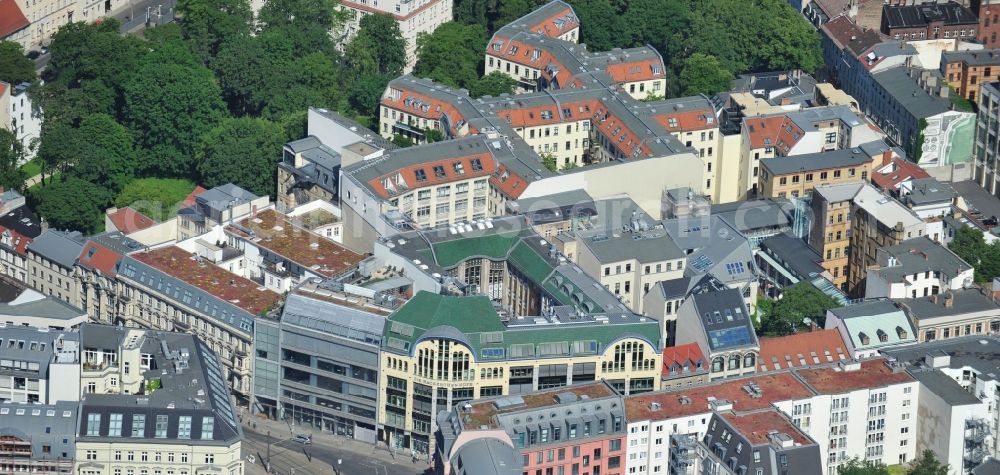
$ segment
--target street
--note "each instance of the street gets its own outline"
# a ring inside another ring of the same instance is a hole
[[[280,475],[317,475],[321,474],[376,475],[419,475],[427,473],[427,461],[413,462],[407,455],[397,454],[394,460],[384,448],[377,449],[372,445],[329,434],[314,434],[312,444],[303,444],[290,439],[290,432],[286,425],[283,430],[272,430],[270,454],[272,471]],[[261,475],[265,474],[268,434],[255,432],[244,425],[243,456],[245,461],[250,454],[256,459],[254,464],[246,463],[247,474]]]
[[[177,0],[130,0],[129,4],[109,16],[119,20],[122,24],[120,30],[123,34],[140,30],[146,25],[147,14],[151,25],[170,23],[174,20],[174,10]],[[35,59],[36,71],[44,70],[50,59],[50,54],[46,53]]]

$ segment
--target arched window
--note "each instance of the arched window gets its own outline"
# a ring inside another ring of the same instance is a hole
[[[724,369],[725,361],[724,357],[719,356],[713,359],[712,368],[712,372],[720,372]]]
[[[744,361],[743,366],[746,368],[751,368],[755,367],[755,363],[756,355],[751,352],[744,355]]]
[[[739,369],[741,364],[741,358],[739,354],[732,354],[729,359],[729,370]]]

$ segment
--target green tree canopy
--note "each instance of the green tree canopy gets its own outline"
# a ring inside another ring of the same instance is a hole
[[[276,164],[280,160],[282,148],[285,141],[285,133],[280,125],[261,119],[243,118],[225,119],[202,138],[197,154],[197,165],[202,184],[212,187],[228,183],[234,183],[258,195],[274,195],[276,190]]]
[[[580,34],[583,43],[587,44],[589,51],[605,51],[617,47],[623,46],[620,35],[623,30],[622,18],[616,10],[608,0],[573,0],[571,3],[581,23]]]
[[[474,82],[469,86],[470,95],[477,98],[487,95],[495,97],[505,93],[510,94],[514,93],[517,82],[511,77],[500,71],[493,71]]]
[[[25,82],[32,82],[36,77],[34,62],[26,57],[20,44],[10,41],[0,41],[0,81],[4,81],[10,84],[15,85]]]
[[[246,37],[250,35],[253,21],[253,14],[248,0],[178,0],[177,5],[178,20],[188,44],[197,57],[206,64],[216,54],[223,43],[241,37]]]
[[[171,217],[176,214],[176,206],[195,188],[195,184],[188,180],[180,179],[144,178],[134,180],[128,183],[117,196],[114,201],[115,206],[120,207],[130,206],[144,214],[158,221],[162,221]]]
[[[188,177],[194,171],[193,155],[201,136],[216,125],[225,116],[225,107],[221,98],[221,91],[210,71],[204,68],[194,68],[173,64],[145,64],[124,86],[124,109],[125,123],[132,132],[136,145],[145,148],[143,162],[140,167],[144,172],[177,177]]]
[[[393,78],[383,75],[372,75],[357,79],[351,85],[348,95],[348,99],[351,106],[359,114],[377,122],[377,116],[381,97],[388,83]]]
[[[346,12],[337,12],[335,0],[268,0],[260,11],[258,19],[264,32],[279,32],[291,41],[297,54],[306,54],[314,52],[334,53],[334,46],[329,32],[339,30],[346,18]]]
[[[932,450],[925,450],[920,456],[911,463],[907,471],[907,475],[949,475],[948,464],[942,464],[937,458],[935,454]]]
[[[24,183],[25,177],[19,166],[21,162],[25,159],[23,145],[12,132],[0,127],[0,185],[7,189],[21,189]]]
[[[762,332],[767,335],[778,336],[793,333],[794,329],[804,327],[804,319],[808,318],[821,325],[825,318],[826,310],[841,306],[833,298],[823,293],[807,281],[801,281],[783,290],[781,299],[777,300],[772,307],[769,314],[765,315],[762,324]]]
[[[980,283],[992,281],[996,277],[1000,276],[1000,242],[986,245],[982,231],[968,226],[962,226],[956,233],[953,239],[948,246],[951,251],[974,267],[974,280]]]
[[[417,77],[426,77],[448,86],[459,88],[473,89],[473,85],[479,81],[479,71],[487,41],[486,30],[480,25],[465,25],[454,22],[448,22],[441,25],[430,34],[421,34],[417,39],[417,60],[413,73]]]
[[[382,75],[396,76],[400,75],[406,63],[406,44],[401,34],[398,23],[390,15],[374,14],[364,15],[360,21],[357,36],[350,42],[359,44],[370,50],[370,58],[374,62],[365,67],[374,67],[372,72]],[[357,47],[352,50],[357,52]],[[355,71],[361,73],[367,71]]]
[[[853,458],[837,467],[837,475],[889,475],[888,468],[880,462],[876,461],[863,461],[857,458]]]
[[[53,228],[76,230],[89,234],[101,231],[103,227],[103,211],[111,201],[112,193],[104,187],[73,176],[62,176],[38,188],[33,188],[29,197],[34,204],[34,208]]]
[[[73,132],[72,142],[75,148],[71,172],[75,176],[115,191],[119,190],[133,178],[136,162],[136,158],[132,143],[130,132],[111,117],[105,114],[94,114],[83,119],[78,129]]]
[[[253,37],[237,37],[225,43],[210,64],[217,77],[225,99],[231,112],[236,115],[259,115],[269,98],[280,95],[274,87],[281,76],[291,72],[289,68],[289,59],[293,53],[293,45],[289,39],[280,34],[269,33]]]
[[[699,53],[695,53],[684,61],[684,65],[679,77],[684,95],[695,95],[700,94],[713,95],[718,92],[728,90],[733,79],[732,74],[723,68],[719,60],[715,57]]]
[[[142,41],[131,35],[121,35],[118,30],[120,23],[112,18],[98,24],[91,24],[80,22],[64,25],[53,36],[50,46],[51,58],[46,70],[46,77],[50,80],[60,81],[70,87],[79,87],[82,82],[88,80],[101,80],[111,87],[119,85],[134,72],[144,51]]]

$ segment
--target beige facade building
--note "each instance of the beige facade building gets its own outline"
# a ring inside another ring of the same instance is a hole
[[[406,43],[406,53],[407,63],[405,69],[406,73],[412,69],[416,61],[416,40],[420,34],[431,33],[441,24],[451,21],[453,17],[453,0],[384,0],[380,2],[376,0],[343,0],[338,3],[338,7],[348,13],[348,18],[340,40],[345,43],[355,36],[359,29],[361,19],[366,15],[373,14],[387,15],[393,17],[399,26],[401,34]]]
[[[761,160],[761,168],[759,180],[759,188],[763,198],[794,198],[811,196],[815,187],[847,183],[868,181],[874,163],[881,160],[880,146],[868,151],[858,148],[800,155],[792,157],[775,157]]]
[[[74,306],[81,307],[80,288],[75,282],[76,270],[76,261],[82,249],[85,239],[80,232],[72,232],[49,230],[36,237],[27,247],[27,258],[28,284],[33,288],[44,294],[61,299]]]
[[[851,210],[853,198],[864,184],[859,181],[852,183],[838,185],[822,186],[815,188],[810,205],[814,216],[814,224],[808,239],[809,245],[820,254],[822,260],[820,264],[830,275],[832,283],[842,290],[846,289],[848,270],[848,260],[850,248]]]
[[[241,448],[242,430],[236,416],[236,409],[223,378],[222,368],[215,354],[200,340],[188,334],[160,332],[100,325],[86,325],[81,329],[85,350],[85,361],[92,361],[91,367],[104,366],[108,375],[100,378],[84,377],[87,382],[79,410],[75,452],[77,475],[159,474],[164,475],[243,475],[243,463]],[[99,383],[108,383],[117,377],[116,386],[99,387]],[[98,388],[89,392],[92,383]]]
[[[926,232],[926,223],[910,209],[890,197],[884,195],[869,184],[865,184],[858,192],[853,201],[852,208],[849,271],[846,291],[855,297],[864,293],[868,267],[877,263],[877,253],[879,249],[898,244],[904,240],[923,236]]]

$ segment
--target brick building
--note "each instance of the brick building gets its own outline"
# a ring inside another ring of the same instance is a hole
[[[978,103],[980,97],[979,90],[982,84],[1000,79],[1000,48],[974,51],[950,51],[942,53],[940,65],[940,70],[948,85],[955,89],[960,96],[974,102]]]
[[[880,31],[885,34],[898,40],[908,33],[910,39],[934,39],[947,38],[974,39],[980,22],[974,12],[959,4],[951,1],[945,4],[933,4],[902,6],[884,5]]]

